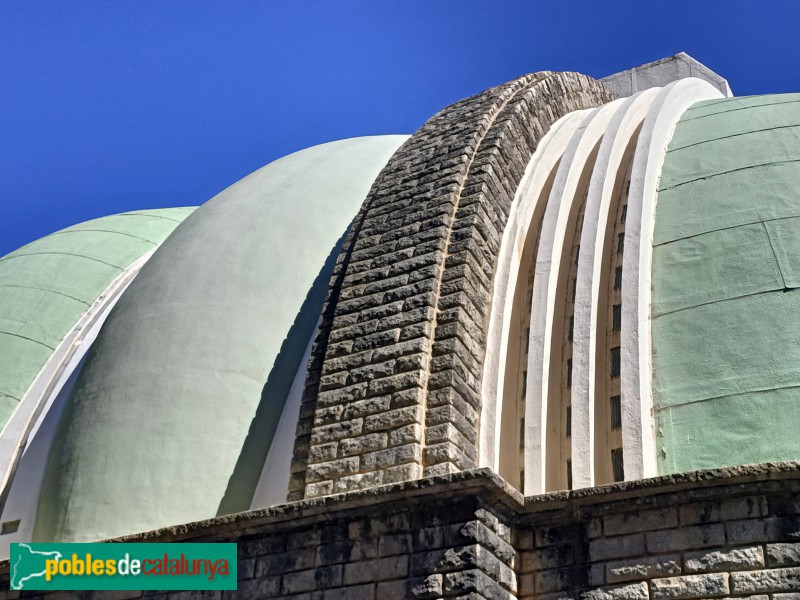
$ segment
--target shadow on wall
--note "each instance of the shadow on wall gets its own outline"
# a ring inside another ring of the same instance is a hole
[[[333,247],[312,285],[282,345],[262,391],[259,405],[250,427],[237,462],[217,511],[218,516],[249,510],[268,454],[290,390],[309,341],[317,326],[328,289],[328,285],[337,258],[341,250],[348,228]],[[284,460],[291,461],[291,452]]]

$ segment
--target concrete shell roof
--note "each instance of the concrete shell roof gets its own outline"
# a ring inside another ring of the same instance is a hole
[[[176,208],[170,209],[130,212],[85,222],[44,237],[0,258],[0,429],[4,425],[32,382],[58,345],[81,316],[122,271],[143,255],[158,246],[194,208]]]
[[[342,236],[364,200],[373,180],[407,136],[381,136],[344,140],[306,149],[265,166],[227,189],[195,211],[158,249],[112,310],[93,347],[56,436],[37,517],[35,538],[69,541],[100,539],[208,517],[248,508],[290,386],[317,321]]]
[[[695,104],[680,119],[667,153],[660,182],[654,238],[652,316],[653,362],[653,388],[660,472],[668,473],[705,468],[800,458],[797,432],[800,427],[800,186],[800,93],[714,100]]]

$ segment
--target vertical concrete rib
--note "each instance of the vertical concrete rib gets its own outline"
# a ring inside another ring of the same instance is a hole
[[[642,127],[634,157],[627,216],[622,278],[622,294],[626,301],[622,308],[621,351],[621,393],[625,479],[638,479],[657,475],[652,410],[652,396],[651,323],[650,319],[652,244],[658,183],[667,147],[677,122],[687,108],[698,101],[723,97],[721,92],[708,83],[697,78],[686,78],[665,86],[654,99]]]
[[[587,197],[580,243],[574,313],[573,356],[571,403],[572,482],[574,488],[595,486],[594,454],[595,450],[595,402],[606,401],[605,395],[599,397],[596,387],[598,342],[604,339],[604,332],[599,332],[600,311],[605,309],[605,302],[600,301],[609,277],[604,259],[609,245],[609,220],[615,219],[615,211],[611,211],[612,199],[619,194],[625,167],[631,156],[639,128],[659,88],[652,88],[626,99],[609,122],[596,159]]]
[[[586,188],[598,145],[609,121],[622,101],[616,101],[593,111],[586,117],[564,153],[544,214],[534,276],[528,356],[528,381],[526,399],[525,434],[525,494],[535,494],[558,488],[563,482],[554,482],[564,465],[554,450],[563,433],[561,414],[554,414],[553,404],[561,404],[561,365],[552,358],[554,351],[560,356],[563,342],[563,303],[567,288],[563,273],[564,257],[571,249],[576,217]]]
[[[522,335],[522,332],[512,332],[511,315],[517,288],[527,283],[520,269],[526,247],[533,246],[532,252],[535,256],[535,241],[528,236],[537,236],[544,205],[547,201],[546,184],[556,168],[570,140],[587,114],[586,109],[568,114],[551,127],[529,162],[512,204],[508,222],[503,232],[497,268],[493,284],[493,297],[487,337],[487,347],[483,368],[482,395],[480,466],[488,466],[500,473],[500,432],[507,386],[512,386],[513,382],[505,382],[505,366],[508,360],[514,360],[509,355],[509,340],[512,335]]]

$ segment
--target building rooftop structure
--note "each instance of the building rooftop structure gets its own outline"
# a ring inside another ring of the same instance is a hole
[[[649,530],[580,508],[586,554],[550,566],[584,570],[549,585],[513,557],[548,545],[540,539],[527,548],[522,507],[549,501],[555,511],[577,498],[609,494],[631,512],[637,488],[701,496],[709,503],[715,493],[687,472],[722,468],[718,486],[753,485],[752,496],[789,493],[800,454],[800,346],[797,342],[800,310],[800,93],[733,98],[726,80],[682,54],[599,80],[575,73],[541,72],[519,78],[443,109],[414,134],[357,138],[311,147],[263,167],[197,208],[140,212],[108,217],[53,234],[0,259],[0,387],[5,425],[0,440],[4,473],[1,541],[95,541],[211,519],[197,531],[247,540],[258,528],[241,513],[297,501],[301,512],[370,490],[393,501],[428,485],[463,487],[470,471],[502,488],[503,507],[492,526],[510,554],[492,582],[509,597],[563,598],[546,594],[569,590],[572,598],[619,583],[608,574],[592,580],[590,564],[602,560],[591,527],[602,520],[604,536]],[[633,595],[582,597],[683,598],[661,594],[655,577],[691,573],[678,557],[675,569],[646,571]],[[274,596],[290,596],[293,587],[283,575],[262,567],[245,577],[254,594],[266,577],[279,577]],[[647,548],[628,556],[698,550],[647,539]],[[408,568],[395,594],[374,597],[413,597]],[[736,547],[729,532],[700,547]],[[752,518],[782,518],[781,509],[762,506]],[[669,528],[693,527],[686,508]],[[678,515],[662,498],[651,511]],[[762,544],[786,541],[764,529]],[[751,478],[734,469],[757,462]],[[775,478],[790,482],[775,491],[768,485]],[[308,591],[329,589],[317,579]]]

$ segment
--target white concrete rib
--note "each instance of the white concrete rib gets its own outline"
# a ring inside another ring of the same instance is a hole
[[[573,204],[586,168],[610,120],[623,100],[617,100],[592,111],[585,119],[566,149],[553,185],[543,219],[535,269],[531,310],[530,335],[528,350],[528,378],[525,409],[525,495],[538,494],[547,491],[546,472],[551,457],[547,457],[548,435],[548,401],[551,395],[550,382],[553,362],[551,358],[552,348],[561,346],[562,330],[553,331],[557,302],[564,302],[557,294],[565,241],[569,228],[574,226]]]
[[[660,88],[652,88],[626,99],[610,120],[596,158],[587,196],[580,244],[581,250],[578,260],[577,283],[574,307],[574,324],[572,358],[573,362],[571,395],[572,415],[571,433],[572,479],[574,488],[595,486],[595,436],[596,356],[599,341],[605,341],[605,332],[598,331],[598,313],[601,296],[607,292],[601,286],[604,257],[610,242],[607,236],[609,219],[614,219],[615,215],[609,212],[618,189],[616,185],[620,170],[625,170],[628,159],[627,150]]]
[[[625,479],[638,479],[657,475],[652,409],[652,397],[651,322],[650,318],[652,247],[658,184],[666,150],[678,120],[688,107],[702,100],[722,98],[721,92],[708,83],[697,78],[685,78],[672,83],[661,89],[653,101],[640,133],[632,169],[626,224],[622,279],[621,376],[622,430]]]
[[[537,231],[531,231],[532,219],[544,185],[561,158],[570,140],[589,111],[577,111],[564,117],[554,124],[542,140],[528,164],[511,206],[508,222],[504,230],[493,287],[493,300],[491,306],[482,384],[482,400],[480,454],[480,466],[499,470],[500,427],[502,414],[502,400],[505,386],[504,377],[510,329],[510,316],[524,248],[529,235],[536,235]]]
[[[528,353],[524,432],[524,494],[540,494],[553,487],[547,480],[547,465],[560,458],[548,454],[548,437],[562,435],[560,431],[547,432],[552,375],[560,369],[560,359],[550,355],[567,342],[555,321],[559,302],[564,302],[563,258],[570,253],[578,203],[590,172],[580,243],[575,295],[573,338],[571,452],[573,488],[595,486],[595,407],[598,354],[607,332],[599,330],[603,300],[602,282],[611,276],[604,255],[609,249],[613,202],[619,192],[618,182],[633,158],[625,231],[622,278],[621,371],[622,436],[625,480],[639,479],[657,474],[652,416],[650,313],[652,245],[657,187],[666,149],[678,120],[688,107],[700,100],[722,97],[719,91],[700,79],[688,78],[592,109],[568,114],[553,126],[532,157],[516,193],[502,239],[490,313],[482,392],[480,465],[499,469],[505,367],[511,332],[511,314],[517,285],[524,285],[520,269],[528,236],[540,234],[535,260]],[[546,202],[542,191],[557,168]]]

